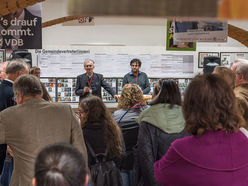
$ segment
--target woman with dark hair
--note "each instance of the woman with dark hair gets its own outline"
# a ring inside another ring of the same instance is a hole
[[[248,185],[248,157],[245,155],[248,154],[248,138],[238,129],[244,124],[244,120],[238,111],[235,96],[232,89],[224,79],[214,74],[208,74],[195,77],[187,88],[184,100],[183,111],[186,124],[185,128],[192,136],[177,140],[171,144],[170,148],[164,157],[154,164],[155,177],[158,182],[163,185],[183,186],[194,185],[208,186],[213,185],[219,186],[234,185]]]
[[[107,150],[107,155],[108,159],[115,160],[118,167],[118,161],[121,157],[123,152],[123,145],[121,139],[121,131],[118,125],[112,117],[111,113],[109,112],[104,104],[100,98],[96,96],[88,96],[80,101],[79,108],[79,116],[84,136],[84,139],[86,143],[90,144],[96,154],[103,153]],[[88,153],[88,163],[89,167],[95,164],[95,160],[89,152],[88,146],[87,145]]]
[[[181,97],[178,86],[175,81],[169,80],[163,80],[159,92],[150,103],[151,107],[146,110],[142,112],[138,119],[140,126],[137,146],[138,144],[137,153],[135,167],[135,185],[154,186],[159,184],[155,181],[154,176],[153,165],[155,161],[160,159],[167,151],[171,143],[176,139],[181,138],[187,135],[184,129],[184,122],[183,115],[181,109]]]
[[[35,176],[32,180],[33,186],[87,186],[88,180],[87,167],[82,155],[76,148],[68,144],[54,144],[48,146],[42,150],[38,155],[36,159],[35,166]]]

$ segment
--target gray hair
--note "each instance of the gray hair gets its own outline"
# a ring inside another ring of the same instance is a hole
[[[8,61],[8,64],[6,68],[6,74],[14,74],[19,71],[26,71],[24,70],[29,69],[29,66],[23,59],[19,58],[17,59],[15,59]]]
[[[84,62],[84,67],[87,62],[92,62],[94,66],[95,63],[94,60],[90,59],[86,59]]]
[[[244,80],[247,81],[248,81],[248,63],[239,62],[235,64],[237,65],[236,73],[244,76]]]
[[[40,81],[37,77],[32,75],[26,74],[27,75],[22,75],[20,76],[14,81],[13,88],[15,95],[18,91],[22,96],[31,96],[33,97],[37,95],[43,95],[43,91],[41,86]]]

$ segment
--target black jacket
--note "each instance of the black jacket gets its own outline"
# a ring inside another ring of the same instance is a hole
[[[105,153],[106,148],[104,142],[103,125],[98,123],[94,123],[96,124],[86,124],[86,126],[81,130],[83,130],[84,140],[88,142],[91,146],[96,154],[101,153]],[[88,157],[88,166],[94,165],[96,163],[94,160],[94,159],[89,152],[88,148],[87,147]],[[113,159],[117,167],[120,167],[121,162],[121,158],[116,157],[116,158]],[[111,159],[109,158],[108,158],[109,160]]]
[[[92,94],[101,98],[102,97],[101,92],[101,87],[103,87],[107,92],[113,96],[115,95],[115,91],[105,82],[102,74],[94,73],[93,72],[93,77],[90,88],[92,89]],[[84,87],[88,86],[89,87],[87,78],[86,77],[86,73],[85,73],[78,76],[77,77],[75,92],[76,95],[80,96],[80,99],[84,98],[86,96],[83,92]]]
[[[184,131],[183,131],[179,133],[175,133],[169,134],[156,127],[155,126],[143,121],[140,126],[138,138],[138,146],[136,150],[135,157],[135,181],[134,185],[137,186],[155,186],[160,185],[155,181],[154,176],[154,170],[153,166],[154,162],[162,158],[162,156],[166,153],[170,146],[173,141],[179,138],[182,138],[188,134]]]
[[[13,85],[14,84],[9,81],[5,80],[3,80],[0,85],[0,111],[2,111],[7,108],[11,106],[14,106],[15,102],[13,98],[14,98],[13,88],[12,87]],[[6,152],[7,146],[6,144],[1,144],[0,147],[0,174],[1,174],[4,162],[6,156]]]

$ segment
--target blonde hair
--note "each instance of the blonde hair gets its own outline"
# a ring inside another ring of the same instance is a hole
[[[129,83],[131,84],[126,84],[122,89],[120,99],[119,97],[117,109],[128,109],[138,103],[145,105],[145,101],[143,97],[143,93],[141,89],[135,84]]]

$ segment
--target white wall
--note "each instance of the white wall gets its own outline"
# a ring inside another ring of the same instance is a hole
[[[125,17],[119,18],[113,17],[107,18],[99,17],[95,17],[95,25],[91,26],[62,26],[62,24],[57,25],[45,28],[42,30],[43,38],[43,49],[55,49],[66,48],[83,49],[89,45],[98,45],[97,49],[101,48],[102,45],[114,45],[125,46],[130,49],[127,51],[132,51],[137,52],[137,50],[157,50],[158,53],[166,53],[165,45],[166,41],[166,19],[144,18],[131,18]],[[248,49],[240,43],[228,37],[228,43],[197,43],[197,48],[196,52],[183,52],[186,53],[190,53],[194,54],[195,72],[198,71],[198,52],[248,52]],[[46,0],[42,5],[42,21],[45,22],[53,19],[62,17],[67,15],[66,10],[66,0]],[[229,23],[242,28],[248,30],[248,21],[231,21]],[[116,47],[117,50],[122,50],[124,47]],[[176,52],[168,52],[171,53],[183,53],[178,51]]]

